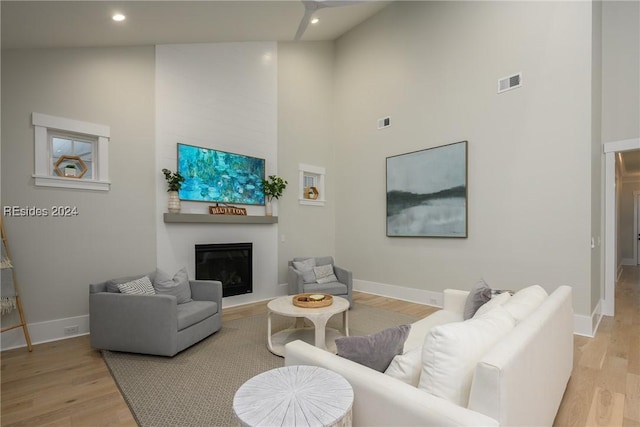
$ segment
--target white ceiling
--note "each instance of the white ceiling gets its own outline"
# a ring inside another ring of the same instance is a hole
[[[292,41],[305,10],[303,3],[299,0],[275,1],[265,0],[255,1],[17,1],[2,1],[1,2],[1,37],[3,49],[13,48],[93,47],[241,41]],[[334,40],[387,6],[390,1],[354,1],[352,5],[321,8],[315,14],[321,21],[316,25],[310,25],[300,40],[305,41]],[[125,21],[118,23],[110,18],[117,11],[127,16]]]

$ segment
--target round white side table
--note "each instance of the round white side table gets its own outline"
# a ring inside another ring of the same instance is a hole
[[[233,402],[233,410],[241,426],[250,427],[292,426],[300,427],[307,426],[311,427],[332,426],[346,427],[351,426],[351,412],[353,401],[353,389],[346,379],[336,373],[320,367],[297,365],[293,365],[271,370],[258,375],[247,381],[237,390]]]

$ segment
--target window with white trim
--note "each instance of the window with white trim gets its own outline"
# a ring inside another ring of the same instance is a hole
[[[33,177],[37,186],[44,186],[108,191],[110,186],[108,175],[108,145],[111,129],[107,126],[37,113],[33,113],[32,117],[35,133],[35,169]]]
[[[299,203],[305,205],[320,206],[324,206],[325,202],[325,168],[321,167],[303,164],[299,164]]]

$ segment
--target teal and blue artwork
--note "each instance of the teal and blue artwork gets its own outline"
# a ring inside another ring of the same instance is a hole
[[[265,160],[249,156],[221,151],[213,149],[193,146],[178,143],[178,171],[185,179],[179,192],[180,200],[193,201],[213,202],[229,204],[264,205],[265,201],[262,182],[265,176]]]

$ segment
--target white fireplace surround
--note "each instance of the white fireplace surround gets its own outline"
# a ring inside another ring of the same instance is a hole
[[[277,44],[273,42],[160,45],[156,47],[156,133],[157,266],[168,271],[175,271],[186,266],[190,278],[195,278],[195,244],[253,242],[253,293],[223,298],[223,306],[227,307],[272,298],[281,294],[278,284],[278,224],[165,223],[163,216],[167,211],[166,183],[160,169],[177,170],[177,143],[218,149],[265,159],[266,175],[277,174]],[[209,203],[183,201],[181,213],[207,214]],[[249,215],[264,215],[264,206],[245,206]],[[277,216],[277,205],[273,213]]]

